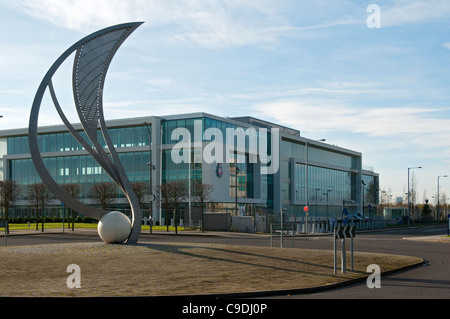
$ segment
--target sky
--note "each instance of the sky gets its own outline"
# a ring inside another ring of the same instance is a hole
[[[125,42],[116,54],[108,71],[104,93],[104,110],[106,119],[199,112],[231,117],[249,115],[300,130],[302,136],[313,139],[325,138],[327,143],[363,153],[363,165],[372,167],[380,176],[380,188],[396,198],[407,193],[408,167],[423,167],[409,171],[417,183],[418,202],[422,203],[425,197],[435,203],[438,176],[450,174],[450,0],[419,1],[415,0],[326,0],[316,1],[294,0],[1,0],[0,5],[0,108],[0,129],[27,128],[32,101],[42,78],[53,63],[67,48],[83,37],[97,30],[120,23],[139,21],[145,22]],[[61,67],[54,79],[55,90],[69,120],[77,121],[71,91],[71,68],[72,59]],[[39,125],[61,124],[53,108],[44,108],[40,112]],[[440,179],[440,193],[450,194],[450,177]]]

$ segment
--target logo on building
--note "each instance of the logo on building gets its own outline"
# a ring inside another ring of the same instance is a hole
[[[221,178],[223,174],[223,170],[222,163],[218,163],[216,169],[216,174],[218,178]]]

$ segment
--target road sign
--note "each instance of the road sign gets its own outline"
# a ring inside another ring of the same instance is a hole
[[[344,232],[344,236],[347,238],[354,238],[356,233],[355,230],[355,226],[346,226],[346,230]]]
[[[346,208],[344,208],[342,212],[342,221],[344,225],[347,225],[348,223],[348,216],[349,216],[348,212]]]
[[[336,229],[335,234],[335,238],[338,239],[354,238],[356,234],[355,230],[355,226],[337,226]]]
[[[336,239],[340,239],[344,238],[343,229],[345,228],[341,226],[337,226],[335,229],[335,237]]]
[[[350,237],[351,241],[351,269],[353,272],[353,239],[355,236],[355,226],[337,226],[334,230],[334,273],[336,273],[337,255],[336,239],[342,239],[342,243],[341,246],[342,250],[341,259],[341,269],[344,274],[346,271],[346,260],[345,243],[345,239]]]
[[[303,212],[307,212],[309,210],[308,206],[305,206],[303,210],[305,211]]]

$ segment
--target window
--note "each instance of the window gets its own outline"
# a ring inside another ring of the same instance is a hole
[[[322,197],[323,193],[329,192],[328,198],[330,202],[340,202],[343,200],[355,200],[354,186],[357,175],[349,172],[314,166],[308,165],[308,202],[319,200],[317,197]],[[306,165],[297,163],[295,165],[295,198],[299,201],[305,201],[306,191],[306,175],[305,173]]]

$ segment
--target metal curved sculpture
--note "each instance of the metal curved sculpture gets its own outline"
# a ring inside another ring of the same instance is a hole
[[[139,237],[142,221],[142,215],[138,200],[107,131],[103,110],[103,90],[106,73],[114,55],[120,46],[133,31],[144,22],[134,22],[110,27],[93,33],[77,42],[68,49],[56,60],[42,80],[34,99],[29,120],[29,141],[30,151],[35,167],[43,182],[54,195],[72,209],[94,219],[99,220],[108,212],[82,203],[71,196],[55,182],[45,166],[39,150],[37,135],[39,111],[45,91],[48,89],[55,107],[63,122],[73,136],[105,171],[124,193],[131,207],[132,217],[132,228],[126,243],[136,243]],[[52,77],[64,61],[75,51],[72,85],[76,109],[83,129],[92,144],[92,146],[79,134],[69,122],[64,114],[56,97],[52,82]],[[109,151],[103,148],[97,137],[97,130],[99,126]]]

